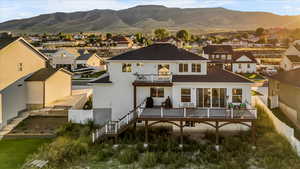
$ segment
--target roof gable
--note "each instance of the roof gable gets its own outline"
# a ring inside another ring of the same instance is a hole
[[[283,83],[289,84],[297,87],[300,87],[300,80],[299,76],[300,72],[300,68],[292,70],[291,71],[281,72],[275,75],[269,77],[272,79],[279,81]]]

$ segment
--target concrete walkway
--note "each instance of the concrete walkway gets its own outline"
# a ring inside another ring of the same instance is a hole
[[[29,113],[28,112],[24,112],[22,113],[17,117],[15,118],[8,124],[0,130],[0,140],[2,140],[5,135],[9,133],[21,122],[29,116]]]

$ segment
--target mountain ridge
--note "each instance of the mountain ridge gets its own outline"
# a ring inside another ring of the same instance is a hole
[[[243,30],[254,29],[258,27],[280,27],[284,26],[290,28],[300,27],[300,15],[290,16],[277,15],[269,12],[248,12],[225,9],[221,7],[213,8],[170,8],[159,5],[142,5],[120,10],[102,9],[95,9],[88,11],[80,11],[68,13],[64,12],[58,12],[47,14],[42,14],[34,17],[7,21],[0,24],[0,31],[32,32],[40,33],[43,32],[78,32],[103,31],[112,32],[145,31],[149,31],[156,28],[163,27],[173,30],[186,29],[204,30],[213,29],[228,29]]]

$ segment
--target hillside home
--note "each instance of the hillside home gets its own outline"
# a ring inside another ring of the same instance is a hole
[[[300,68],[288,71],[279,73],[270,77],[269,78],[269,104],[271,108],[273,108],[280,107],[280,108],[289,118],[291,120],[297,124],[300,124],[300,82],[299,78],[300,72]]]
[[[76,66],[75,61],[78,56],[62,48],[60,48],[55,50],[51,50],[45,49],[47,50],[40,50],[41,52],[46,54],[49,58],[51,62],[49,63],[55,68],[64,68],[68,70],[72,70],[75,69]]]
[[[226,114],[226,109],[233,106],[247,105],[247,108],[251,108],[251,86],[252,82],[232,72],[222,69],[208,68],[208,59],[182,49],[170,44],[156,44],[146,47],[124,53],[107,60],[108,62],[108,73],[91,83],[93,87],[94,96],[93,97],[93,105],[94,111],[101,112],[107,120],[117,120],[142,103],[146,99],[152,97],[154,107],[167,107],[170,109],[152,109],[148,109],[150,116],[156,113],[165,113],[166,116],[172,117],[174,112],[181,110],[180,108],[191,108],[190,110],[200,111],[213,113],[220,112]]]
[[[77,57],[75,62],[76,66],[76,69],[86,68],[88,67],[90,68],[94,68],[100,71],[105,70],[106,70],[106,67],[105,60],[99,56],[95,53],[90,53],[86,51],[82,53],[81,53],[79,57]]]
[[[282,62],[281,60],[280,66],[283,70],[287,71],[295,69],[300,68],[300,45],[296,43],[292,44],[294,45],[289,46],[289,47],[285,52],[282,57]]]
[[[7,124],[10,120],[17,116],[21,112],[27,109],[28,100],[28,96],[43,95],[45,91],[42,89],[38,89],[33,86],[32,87],[33,90],[28,90],[27,82],[25,80],[36,74],[35,72],[39,72],[39,70],[49,67],[47,57],[40,52],[22,38],[12,37],[0,39],[0,67],[2,70],[0,74],[0,128]],[[70,84],[69,80],[59,78],[55,78],[52,83],[50,83],[47,89],[51,89],[52,95],[57,98],[55,90],[64,90],[64,88],[60,88],[60,86],[66,83]],[[60,89],[56,89],[58,85],[58,83]]]
[[[115,47],[124,48],[130,48],[132,47],[134,43],[133,42],[130,38],[123,36],[119,35],[117,36],[113,36],[111,39],[112,42],[111,43],[115,44]]]

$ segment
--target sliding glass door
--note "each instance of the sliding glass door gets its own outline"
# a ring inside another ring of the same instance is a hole
[[[198,88],[197,91],[197,107],[226,107],[226,88]]]

